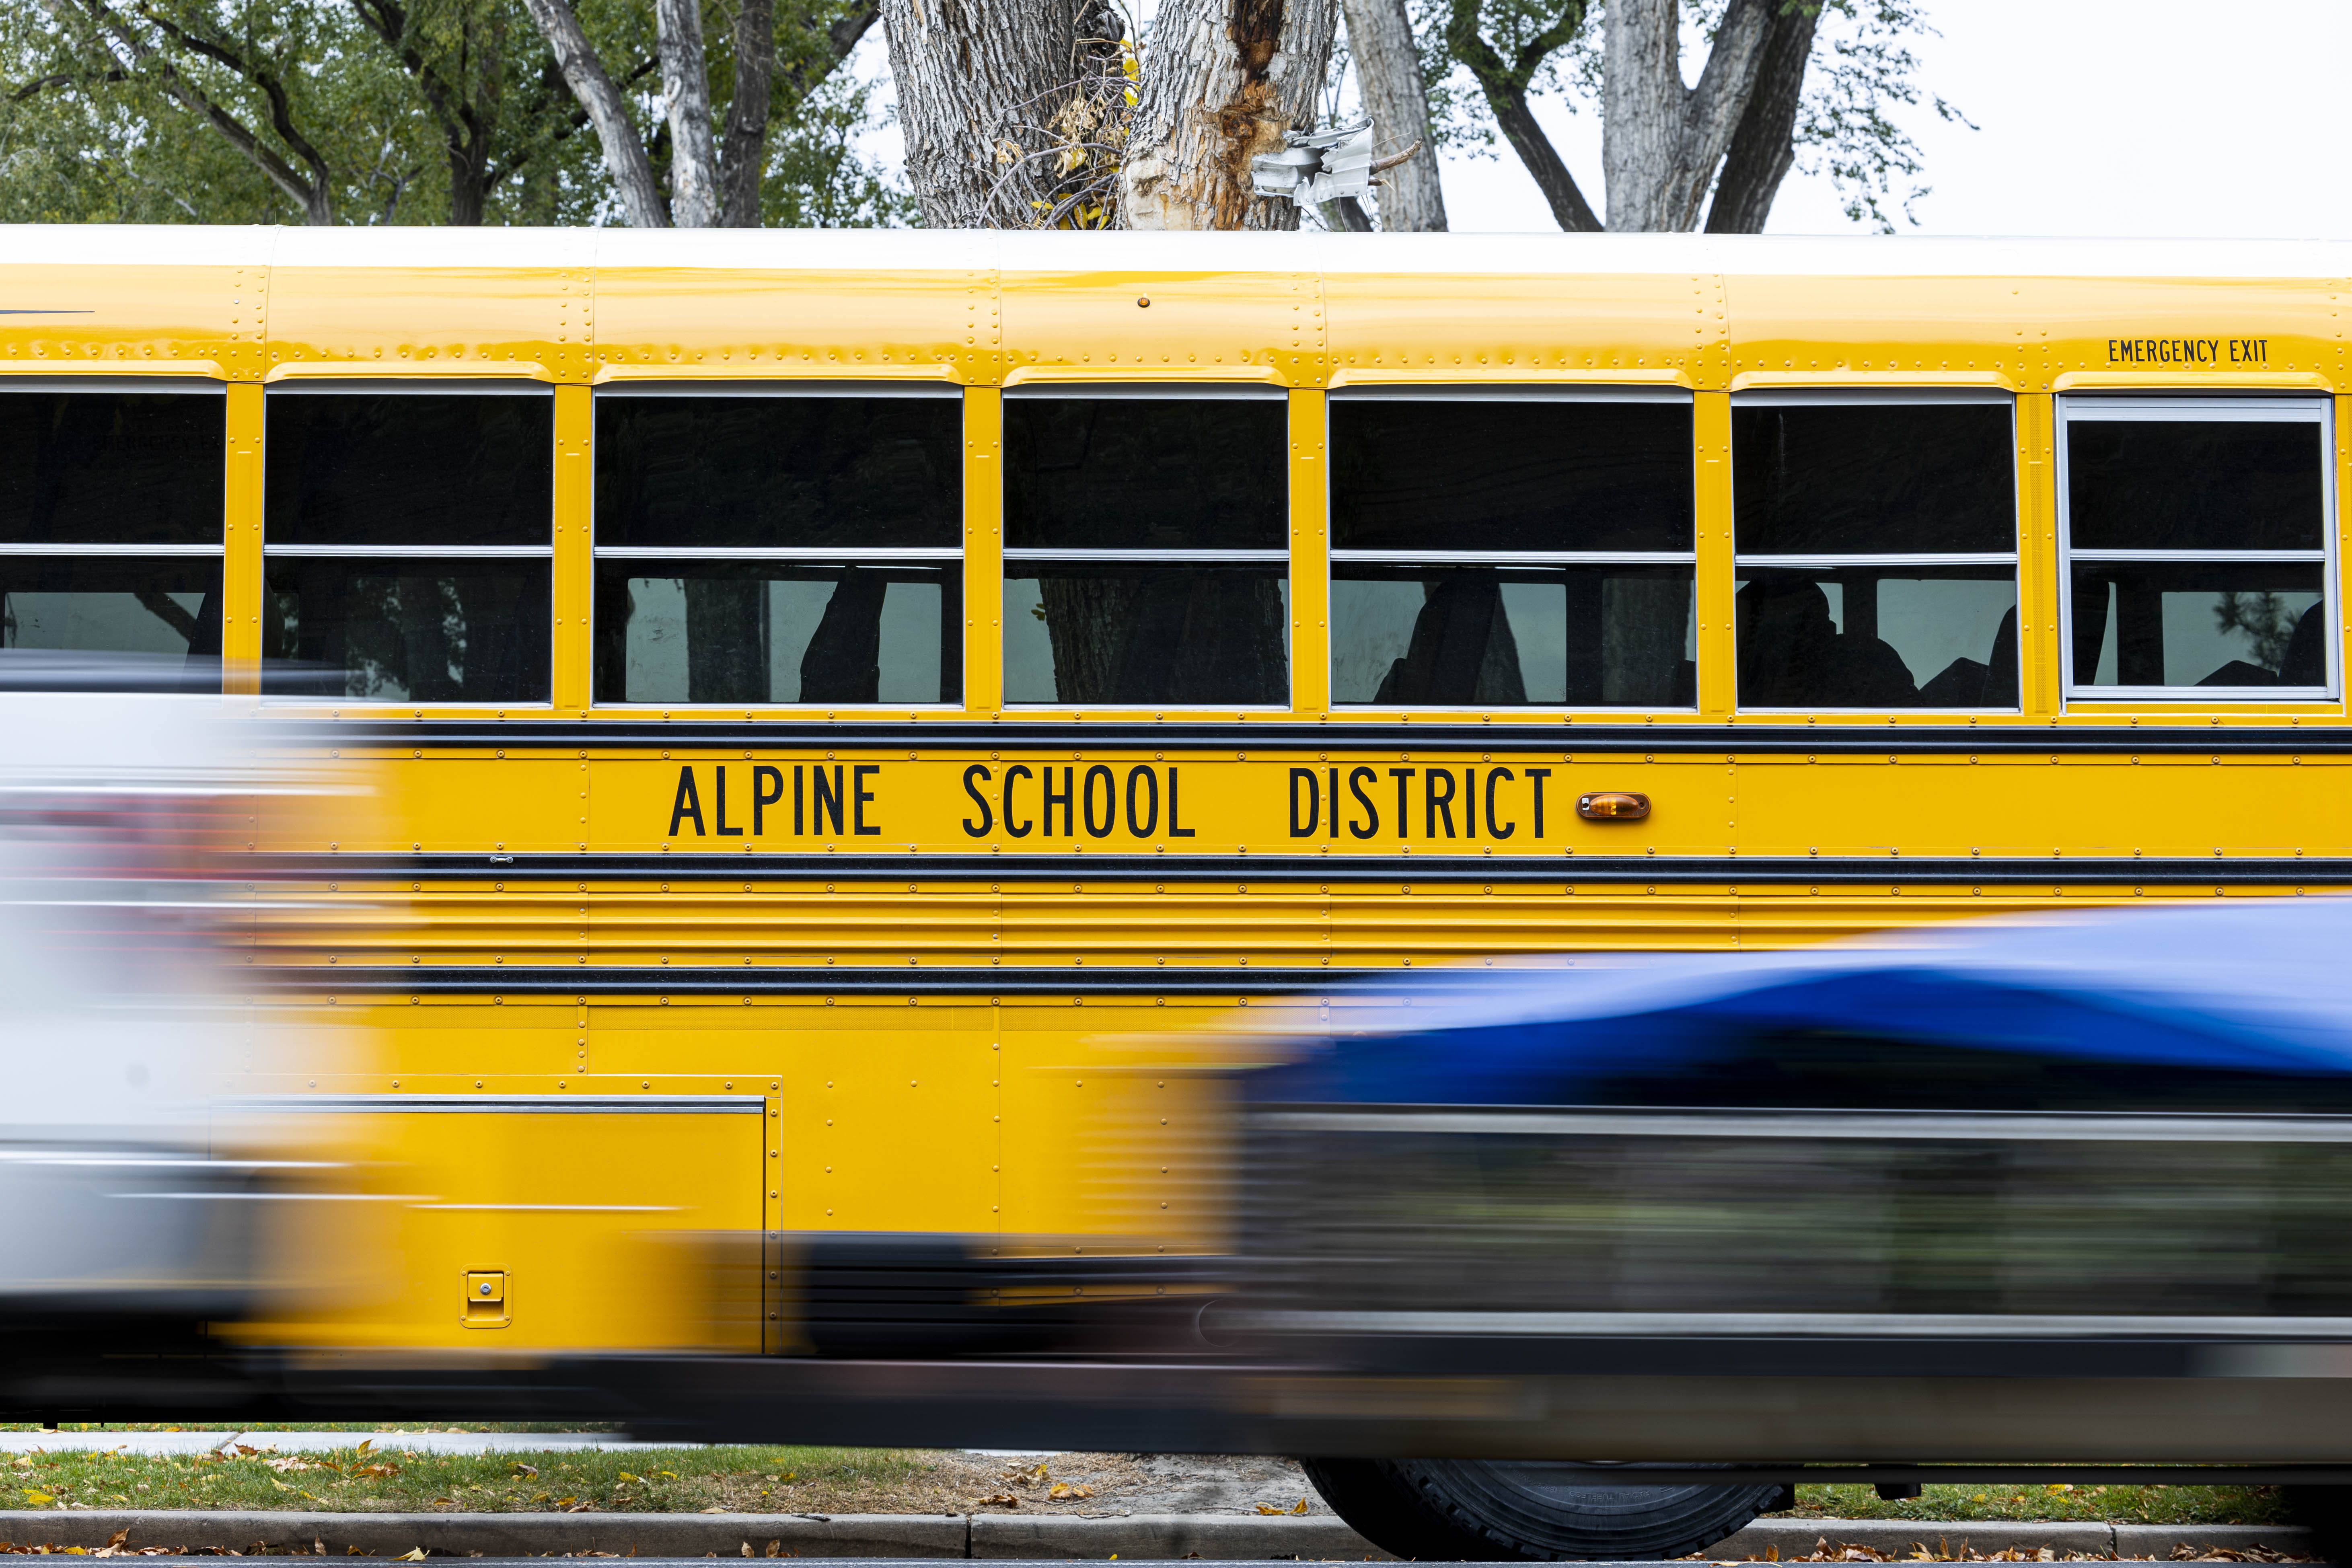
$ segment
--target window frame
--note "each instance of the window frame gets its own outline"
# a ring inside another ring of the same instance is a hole
[[[2343,688],[2341,636],[2336,632],[2338,609],[2336,450],[2332,396],[2273,390],[2242,395],[2184,389],[2179,392],[2063,393],[2055,397],[2053,475],[2055,479],[2057,627],[2062,700],[2065,704],[2168,703],[2246,705],[2335,701]],[[2315,424],[2321,437],[2321,547],[2315,550],[2219,551],[2074,549],[2069,426],[2079,416],[2088,422],[2179,422]],[[2324,620],[2327,680],[2325,687],[2100,686],[2079,683],[2074,660],[2074,565],[2077,560],[2089,563],[2259,564],[2293,562],[2320,563]]]
[[[969,567],[961,519],[967,514],[968,461],[958,468],[958,544],[932,546],[700,546],[605,545],[597,535],[596,464],[591,459],[588,486],[590,706],[615,711],[740,710],[743,702],[692,702],[684,699],[638,701],[602,699],[594,690],[599,567],[606,561],[668,561],[748,563],[765,562],[845,564],[949,562],[957,567],[957,591],[948,595],[941,658],[958,672],[957,695],[928,701],[877,701],[869,703],[761,701],[749,706],[795,709],[823,707],[829,711],[961,711],[971,679],[961,644],[950,647],[946,633],[958,630]],[[590,412],[591,454],[601,439],[601,410],[608,400],[647,398],[769,399],[906,398],[953,402],[958,409],[959,457],[969,457],[961,436],[965,388],[959,384],[921,380],[786,379],[623,381],[593,387]]]
[[[419,700],[268,691],[268,660],[259,660],[262,701],[312,706],[328,700],[338,706],[415,709],[419,706],[536,710],[553,708],[561,649],[553,613],[556,516],[561,505],[558,463],[561,426],[554,410],[555,384],[518,376],[455,377],[429,375],[292,378],[265,385],[262,400],[262,531],[259,592],[266,605],[268,591],[268,563],[272,558],[443,561],[515,559],[541,560],[549,563],[549,689],[543,697],[519,699]],[[551,407],[548,466],[550,501],[546,544],[424,545],[272,543],[267,523],[270,410],[274,400],[317,396],[462,395],[545,397]]]
[[[2022,552],[2026,499],[2018,446],[2020,425],[2017,394],[1993,387],[1864,387],[1755,388],[1730,394],[1731,408],[1763,406],[2002,406],[2009,413],[2011,508],[2011,548],[2006,552],[1919,552],[1752,553],[1739,550],[1736,475],[1730,487],[1731,585],[1735,597],[1743,568],[1827,571],[1845,567],[2008,566],[2019,624],[2017,639],[2017,703],[2007,707],[1905,708],[1890,710],[1904,713],[2013,714],[2024,712],[2028,639],[2023,623]],[[1728,645],[1736,712],[1762,714],[1876,713],[1882,709],[1769,706],[1747,702],[1739,694],[1737,609]],[[1727,455],[1736,469],[1738,445],[1735,435]]]
[[[1024,546],[1002,547],[994,602],[1000,606],[1014,564],[1280,564],[1285,599],[1285,700],[1270,703],[1159,703],[1148,705],[1163,710],[1191,713],[1220,710],[1284,712],[1297,709],[1298,634],[1296,626],[1297,552],[1290,548],[1148,548]],[[1054,380],[1007,385],[1001,394],[1003,403],[1056,401],[1188,401],[1258,402],[1287,408],[1288,390],[1281,386],[1259,382]],[[1017,701],[1007,696],[1003,708],[1023,712],[1127,712],[1139,710],[1132,702]],[[1012,483],[1008,467],[1000,464],[999,509],[1005,538],[1011,535],[1011,520],[1004,494]],[[1283,509],[1286,531],[1293,491],[1286,454]],[[1006,662],[1008,630],[1000,626],[997,652],[1000,671]]]
[[[113,374],[79,375],[0,374],[0,393],[169,395],[215,397],[220,400],[224,463],[232,446],[227,436],[227,383],[205,376]],[[208,558],[219,563],[225,619],[229,585],[226,579],[226,495],[224,488],[217,509],[215,537],[212,542],[156,544],[101,543],[44,543],[0,542],[0,556],[22,559],[110,558],[118,560]],[[224,625],[224,649],[228,628]]]
[[[1331,406],[1346,403],[1557,403],[1678,405],[1692,412],[1696,430],[1696,394],[1687,387],[1650,384],[1376,384],[1332,388],[1327,398],[1326,451],[1329,451]],[[1468,566],[1524,567],[1614,565],[1678,565],[1690,567],[1696,596],[1700,506],[1696,437],[1689,455],[1693,468],[1692,549],[1685,551],[1405,551],[1328,548],[1326,571],[1345,564],[1445,568]],[[1504,710],[1492,704],[1386,703],[1342,700],[1331,698],[1333,711],[1399,710],[1462,713]],[[1700,710],[1696,700],[1688,705],[1610,704],[1596,708],[1548,703],[1509,708],[1511,714],[1584,711],[1695,713]],[[1337,539],[1336,485],[1326,484],[1324,538]],[[1336,680],[1338,655],[1336,639],[1326,637],[1327,680]],[[1698,638],[1692,663],[1704,658],[1704,638]]]

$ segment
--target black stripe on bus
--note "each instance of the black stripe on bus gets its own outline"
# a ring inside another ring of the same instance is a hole
[[[493,721],[390,721],[373,716],[320,726],[338,744],[444,749],[850,748],[1258,750],[1267,752],[1366,750],[1764,754],[2336,753],[2352,751],[2352,726],[2040,725],[2011,721],[1986,725],[1594,724],[1416,722],[1256,723],[984,722],[952,718],[936,722],[812,722]]]
[[[1411,973],[1420,984],[1484,984],[1493,972],[1443,971],[1280,966],[1252,967],[1014,966],[942,965],[932,967],[770,965],[731,968],[715,965],[677,966],[444,965],[406,967],[371,965],[255,966],[242,972],[265,988],[335,995],[432,994],[723,995],[775,994],[905,995],[940,994],[972,997],[1097,994],[1223,996],[1351,989]]]
[[[1055,882],[1479,884],[1839,886],[2069,885],[2352,887],[2352,858],[1892,857],[1476,856],[1447,855],[1374,856],[896,855],[530,854],[302,855],[271,853],[239,858],[239,872],[275,879],[422,882],[635,880],[773,883],[818,881],[1050,883]]]

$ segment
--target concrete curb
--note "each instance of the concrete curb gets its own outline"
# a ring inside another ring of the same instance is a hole
[[[984,1514],[336,1513],[278,1511],[0,1510],[0,1542],[94,1549],[125,1530],[131,1545],[249,1550],[257,1543],[392,1559],[419,1548],[434,1553],[493,1558],[593,1552],[652,1558],[766,1556],[772,1542],[778,1555],[842,1559],[1139,1560],[1391,1560],[1333,1516]],[[2187,1526],[1777,1519],[1759,1521],[1699,1555],[1713,1560],[1802,1556],[1820,1540],[1906,1554],[1916,1542],[1990,1554],[2011,1549],[2167,1559],[2176,1548],[2240,1550],[2259,1544],[2294,1556],[2313,1551],[2309,1531],[2294,1526]]]
[[[2055,1552],[2164,1558],[2183,1543],[2196,1550],[2242,1550],[2258,1544],[2291,1555],[2310,1555],[2315,1550],[2309,1530],[2299,1526],[2111,1524],[2106,1522],[1955,1521],[1771,1518],[1759,1521],[1698,1555],[1712,1559],[1761,1558],[1775,1552],[1781,1561],[1807,1554],[1820,1540],[1907,1555],[1916,1542],[1958,1553],[1964,1548],[1987,1555],[2014,1548],[2031,1552],[2046,1546]]]

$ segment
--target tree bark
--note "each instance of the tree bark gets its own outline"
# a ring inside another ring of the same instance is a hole
[[[1603,158],[1608,227],[1613,231],[1685,232],[1697,225],[1701,204],[1752,94],[1775,0],[1729,0],[1696,88],[1685,88],[1679,64],[1679,0],[1612,0],[1604,12]]]
[[[1016,124],[1045,125],[1085,69],[1087,47],[1118,41],[1117,23],[1104,16],[1096,0],[881,0],[910,180],[927,227],[1028,227],[1039,211],[1032,203],[1050,200],[1055,170],[1011,134]]]
[[[1379,203],[1381,227],[1388,231],[1444,231],[1447,226],[1433,135],[1428,114],[1428,92],[1405,0],[1341,0],[1348,37],[1364,104],[1374,122],[1377,148],[1387,154],[1419,142],[1422,150],[1381,175]]]
[[[712,226],[719,214],[721,195],[709,98],[708,68],[701,25],[700,0],[656,0],[657,54],[661,63],[665,110],[671,135],[669,207],[672,224],[691,228]]]
[[[1140,97],[1127,148],[1120,217],[1126,226],[1140,229],[1296,228],[1299,216],[1295,203],[1251,196],[1251,160],[1283,148],[1286,131],[1312,131],[1337,25],[1337,0],[1161,0],[1143,68]]]
[[[621,98],[567,0],[523,0],[532,18],[552,49],[566,81],[596,128],[605,160],[631,226],[668,227],[670,216],[643,143]]]
[[[741,0],[735,26],[733,86],[719,162],[723,188],[719,226],[758,227],[775,65],[775,0]]]
[[[1793,163],[1793,134],[1818,20],[1818,9],[1793,5],[1775,16],[1762,52],[1756,85],[1732,140],[1709,210],[1706,231],[1720,233],[1762,233],[1779,186]]]

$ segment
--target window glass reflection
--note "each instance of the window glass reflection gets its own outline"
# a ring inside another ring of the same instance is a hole
[[[226,449],[225,400],[215,393],[0,392],[0,468],[10,479],[0,489],[0,540],[12,543],[220,544],[223,537],[222,475]]]
[[[1286,544],[1287,411],[1283,400],[1260,398],[1138,398],[1009,397],[1004,401],[1006,543],[1016,548],[1281,549]]]
[[[2075,563],[2072,574],[2072,639],[2075,683],[2105,687],[2324,687],[2327,685],[2326,616],[2310,613],[2323,602],[2324,567],[2321,563]]]
[[[1740,569],[1735,602],[1739,700],[1747,706],[1798,708],[2015,708],[2018,703],[2018,637],[2013,567],[1853,566],[1831,569]]]
[[[442,546],[549,544],[552,527],[552,398],[543,392],[336,393],[270,391],[267,402],[266,537],[270,544]]]
[[[1691,407],[1687,402],[1611,403],[1531,398],[1517,402],[1335,397],[1330,407],[1333,546],[1341,549],[1401,551],[1661,552],[1692,550],[1695,526]]]
[[[1693,575],[1689,567],[1455,568],[1349,563],[1335,563],[1331,593],[1334,700],[1344,703],[1481,706],[1689,706],[1695,702]]]
[[[2323,426],[2315,420],[2154,420],[2076,418],[2067,421],[2070,545],[2076,550],[2204,550],[2322,549],[2325,543]]]
[[[2010,405],[1960,403],[1815,405],[1759,403],[1733,406],[1736,547],[1741,554],[2011,552],[2017,547],[2012,418]]]
[[[266,560],[264,690],[390,700],[478,701],[545,701],[549,699],[551,571],[548,561],[503,559],[361,561],[340,557],[278,556]]]
[[[221,653],[221,562],[216,558],[0,556],[0,646],[16,648],[215,658]]]
[[[1287,581],[1280,563],[1153,565],[1007,563],[1004,583],[1005,698],[1010,702],[1152,704],[1280,704],[1287,701]]]
[[[959,542],[961,500],[961,406],[958,399],[931,397],[602,395],[596,405],[596,540],[603,546],[952,546]]]
[[[600,562],[597,575],[597,700],[608,702],[938,703],[960,696],[958,629],[950,623],[961,600],[957,566],[619,561]]]

